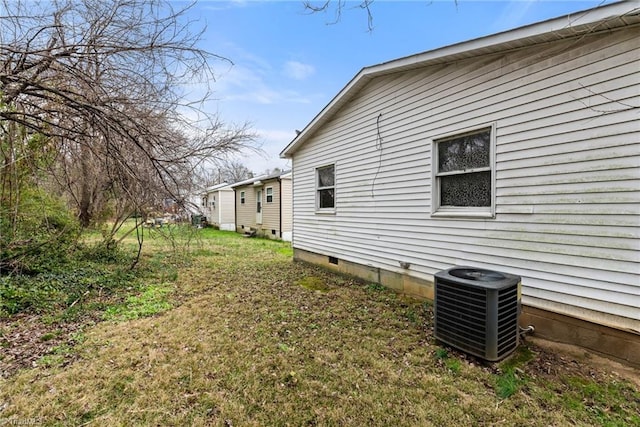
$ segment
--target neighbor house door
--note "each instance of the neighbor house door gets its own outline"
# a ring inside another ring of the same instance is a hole
[[[256,189],[256,224],[262,224],[262,193],[263,193],[262,189],[258,189],[257,191]]]

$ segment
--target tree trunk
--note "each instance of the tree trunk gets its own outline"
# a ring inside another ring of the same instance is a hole
[[[92,194],[91,187],[93,183],[90,178],[92,172],[89,165],[90,163],[89,158],[91,154],[86,146],[82,144],[80,158],[82,174],[81,174],[79,199],[78,210],[78,218],[82,227],[85,228],[89,226],[93,218],[92,211]]]

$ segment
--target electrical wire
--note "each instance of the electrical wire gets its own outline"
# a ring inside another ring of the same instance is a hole
[[[381,168],[383,151],[383,139],[381,135],[380,128],[380,120],[382,117],[382,113],[379,113],[376,119],[376,132],[375,149],[379,151],[379,155],[378,166],[372,182],[371,189],[371,197],[374,198],[374,191],[375,183],[379,174]]]

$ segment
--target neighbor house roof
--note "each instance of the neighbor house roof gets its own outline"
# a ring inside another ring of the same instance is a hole
[[[226,182],[218,184],[206,188],[203,192],[204,194],[209,193],[214,191],[219,190],[225,187],[229,187],[231,186],[227,183]]]
[[[280,157],[289,157],[302,145],[364,86],[374,78],[388,74],[439,64],[503,52],[537,44],[545,43],[590,33],[597,33],[640,23],[640,8],[638,0],[614,3],[491,35],[367,67],[363,68],[292,141],[281,153]]]
[[[266,175],[260,175],[260,176],[249,178],[249,179],[238,182],[231,185],[232,188],[236,188],[244,185],[248,185],[253,184],[253,183],[266,178],[268,176]]]
[[[290,171],[281,171],[276,173],[270,174],[265,174],[236,183],[231,186],[232,188],[236,188],[241,186],[254,184],[260,181],[264,181],[271,180],[276,178],[285,177],[292,172]]]

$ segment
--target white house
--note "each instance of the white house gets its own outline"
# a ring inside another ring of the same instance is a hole
[[[534,324],[538,336],[573,343],[640,365],[640,4],[636,1],[613,4],[364,68],[356,75],[280,154],[293,163],[293,256],[386,285],[401,292],[432,298],[434,273],[456,265],[469,265],[522,276],[523,324]]]
[[[226,183],[222,183],[208,188],[204,192],[202,196],[202,213],[207,219],[208,223],[217,227],[221,230],[235,231],[235,213],[234,192],[232,186]]]

